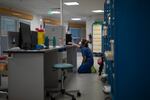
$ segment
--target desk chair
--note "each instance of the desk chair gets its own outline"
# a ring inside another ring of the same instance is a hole
[[[69,93],[69,92],[70,91],[66,91],[66,89],[64,87],[65,74],[65,70],[68,70],[73,68],[73,65],[72,64],[63,63],[59,64],[56,64],[52,67],[57,70],[61,70],[61,88],[57,91],[56,92],[60,94],[65,95],[72,97],[72,100],[76,100],[75,96]],[[75,92],[76,92],[78,97],[82,96],[80,95],[82,94],[78,91],[80,90],[71,90],[70,92]],[[55,100],[55,99],[57,95],[56,96],[52,96],[51,94],[51,100]]]

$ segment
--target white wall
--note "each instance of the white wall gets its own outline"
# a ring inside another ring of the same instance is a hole
[[[44,22],[40,21],[41,17],[36,15],[33,15],[33,20],[31,22],[31,30],[34,31],[35,31],[36,28],[40,28],[40,25],[44,26],[43,25],[43,23]]]
[[[81,38],[86,38],[86,29],[85,28],[81,28]]]
[[[92,15],[94,16],[87,17],[86,24],[86,39],[88,39],[88,35],[92,33],[92,25],[95,21],[99,20],[103,20],[101,19],[101,15]]]

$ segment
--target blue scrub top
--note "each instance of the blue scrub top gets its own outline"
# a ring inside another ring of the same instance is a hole
[[[80,47],[81,49],[82,56],[85,56],[87,61],[93,62],[93,54],[91,50],[89,49],[91,48],[85,47]]]

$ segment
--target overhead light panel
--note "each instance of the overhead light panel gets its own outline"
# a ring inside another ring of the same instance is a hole
[[[60,14],[62,12],[58,11],[48,11],[48,14]]]
[[[71,18],[71,20],[76,21],[80,21],[82,19],[80,18]]]
[[[60,11],[51,11],[51,14],[60,14]]]
[[[40,22],[44,21],[42,20],[44,19],[40,18]]]
[[[79,5],[79,3],[77,2],[64,2],[64,4],[68,6]]]
[[[103,13],[105,11],[103,10],[94,10],[91,12],[98,13]]]

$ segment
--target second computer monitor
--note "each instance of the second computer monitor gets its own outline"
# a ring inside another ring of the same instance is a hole
[[[19,35],[19,47],[22,49],[32,49],[32,45],[31,36],[30,25],[20,22],[20,26]]]

